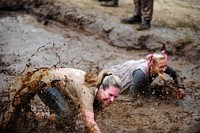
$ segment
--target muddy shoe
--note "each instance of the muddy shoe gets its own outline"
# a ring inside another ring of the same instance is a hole
[[[108,2],[101,2],[101,6],[110,7],[118,7],[118,2],[110,1]]]
[[[142,22],[138,28],[137,29],[137,30],[142,31],[143,30],[147,30],[151,28],[151,26],[150,21],[145,21],[143,22]]]
[[[128,24],[132,24],[141,23],[142,21],[141,16],[133,16],[133,17],[121,19],[121,23]]]

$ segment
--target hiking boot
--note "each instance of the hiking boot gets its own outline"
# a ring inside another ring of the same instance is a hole
[[[151,28],[151,26],[150,21],[143,21],[137,29],[137,30],[142,31],[143,30],[147,30]]]
[[[118,7],[118,1],[111,1],[107,2],[103,1],[105,2],[101,2],[101,6],[110,7]]]
[[[128,24],[132,24],[141,23],[142,21],[141,16],[134,16],[132,17],[121,19],[121,23]]]

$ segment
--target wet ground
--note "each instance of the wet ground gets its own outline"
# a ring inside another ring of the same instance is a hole
[[[123,93],[116,102],[108,107],[101,110],[101,112],[96,112],[96,120],[100,128],[104,132],[116,133],[127,132],[149,133],[156,132],[195,133],[200,132],[200,93],[199,82],[200,76],[199,57],[200,47],[198,26],[193,29],[195,27],[173,28],[157,25],[161,21],[155,21],[153,28],[149,31],[141,32],[137,32],[133,26],[120,24],[119,17],[101,10],[103,8],[96,6],[93,7],[85,1],[83,3],[73,3],[72,5],[52,4],[40,4],[35,7],[25,3],[25,7],[17,6],[10,6],[21,9],[21,11],[0,11],[0,46],[1,50],[0,55],[1,66],[0,71],[1,83],[0,97],[1,115],[0,119],[2,123],[2,116],[8,105],[9,88],[14,78],[22,72],[28,63],[35,67],[50,67],[54,65],[58,67],[71,67],[86,70],[91,67],[108,68],[113,65],[132,59],[137,59],[144,58],[151,51],[164,47],[169,52],[171,59],[170,65],[174,67],[181,75],[184,80],[187,96],[182,100],[176,100],[173,93],[168,93],[169,87],[159,82],[154,84],[153,89],[155,93],[150,92],[147,96],[143,95],[139,96],[132,101]],[[16,132],[62,132],[71,131],[64,125],[56,124],[48,119],[49,111],[40,101],[36,96],[31,104],[32,110],[35,114],[29,114],[23,110],[16,118]],[[81,120],[77,120],[73,132],[84,132],[84,128],[82,124]],[[47,118],[39,118],[35,113],[40,112],[46,113]],[[119,9],[122,10],[125,3],[122,3]],[[84,3],[88,8],[83,8]],[[118,9],[111,9],[115,11]],[[23,5],[24,3],[18,3]]]

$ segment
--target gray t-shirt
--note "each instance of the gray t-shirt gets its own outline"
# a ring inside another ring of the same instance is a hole
[[[122,82],[122,86],[124,90],[125,89],[129,87],[133,78],[132,74],[134,70],[141,69],[148,78],[149,73],[147,64],[146,60],[142,59],[139,60],[133,60],[127,61],[121,64],[117,65],[111,67],[110,69],[112,73],[120,78]]]

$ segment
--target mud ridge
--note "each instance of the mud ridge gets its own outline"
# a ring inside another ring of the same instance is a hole
[[[106,20],[108,16],[100,17],[100,14],[89,13],[83,9],[75,8],[71,6],[57,2],[53,2],[52,0],[46,0],[24,1],[19,1],[15,0],[9,4],[9,1],[3,1],[0,8],[1,10],[5,9],[6,10],[25,10],[29,13],[36,16],[39,22],[41,22],[46,26],[51,20],[59,22],[69,27],[77,30],[81,30],[100,37],[102,38],[110,44],[117,47],[121,48],[130,49],[128,50],[134,49],[138,50],[145,49],[149,50],[151,52],[156,50],[165,49],[169,54],[176,55],[181,55],[178,53],[186,54],[194,47],[196,47],[198,52],[200,48],[199,43],[199,37],[197,40],[187,39],[177,40],[174,41],[169,38],[164,37],[160,36],[162,34],[158,33],[149,31],[138,34],[139,33],[135,29],[131,29],[128,27],[118,23],[118,18],[111,16],[110,15],[111,19]],[[191,54],[192,58],[194,57],[195,59],[199,58]],[[187,47],[188,45],[193,45],[193,47]],[[191,62],[193,60],[187,59]],[[187,44],[182,45],[186,42]],[[200,33],[197,33],[197,37],[198,35]],[[124,28],[124,30],[120,29]],[[199,60],[194,60],[197,61]]]

